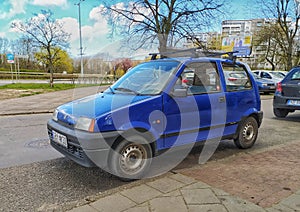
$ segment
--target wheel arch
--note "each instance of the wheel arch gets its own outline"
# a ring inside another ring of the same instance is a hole
[[[134,128],[125,131],[116,138],[111,147],[114,151],[116,148],[127,136],[134,135],[138,134],[138,135],[143,137],[146,138],[147,141],[151,141],[149,144],[151,148],[152,152],[152,156],[155,156],[157,152],[157,146],[155,137],[151,132],[144,128]]]
[[[258,127],[260,127],[262,123],[263,114],[262,112],[260,113],[252,113],[246,116],[243,116],[240,121],[239,120],[238,126],[235,133],[233,138],[236,139],[238,136],[238,134],[240,130],[241,125],[248,117],[252,117],[257,121]]]

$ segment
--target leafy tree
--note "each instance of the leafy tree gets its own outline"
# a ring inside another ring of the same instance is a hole
[[[299,31],[300,9],[300,2],[293,0],[268,0],[264,1],[259,1],[262,5],[262,9],[266,16],[271,18],[275,18],[277,20],[277,24],[280,30],[276,32],[276,42],[278,43],[279,49],[283,53],[284,57],[283,57],[285,65],[287,70],[289,70],[295,65],[297,65],[299,59],[294,57],[298,57],[299,47],[297,44],[296,38]]]
[[[224,4],[224,0],[188,0],[184,1],[180,0],[136,0],[132,1],[128,1],[111,6],[108,3],[102,10],[102,14],[107,18],[108,22],[111,26],[111,37],[119,33],[129,35],[129,38],[135,42],[127,42],[127,44],[134,43],[139,43],[138,48],[154,43],[158,40],[160,52],[165,52],[168,47],[175,47],[182,39],[187,38],[196,39],[194,35],[198,32],[209,26],[221,13],[221,9]]]
[[[125,59],[121,59],[114,62],[115,63],[114,66],[114,75],[118,76],[116,77],[121,77],[123,75],[133,66],[133,62],[129,59],[127,58],[123,58]]]
[[[65,71],[68,73],[72,73],[73,71],[73,61],[69,56],[67,52],[57,47],[53,47],[50,51],[51,51],[51,55],[53,56],[52,61],[52,65],[53,71],[57,73],[61,73]],[[41,49],[41,51],[36,53],[35,56],[36,60],[40,63],[43,64],[44,67],[46,67],[46,70],[50,70],[48,68],[49,66],[48,53],[46,49]]]
[[[34,46],[39,48],[46,52],[47,68],[50,75],[50,84],[52,88],[53,86],[54,61],[56,52],[55,47],[59,48],[64,49],[68,48],[69,44],[70,34],[63,30],[63,23],[53,18],[53,12],[50,10],[42,10],[40,14],[36,14],[28,20],[24,22],[13,22],[11,27],[17,29],[27,35],[32,41]]]

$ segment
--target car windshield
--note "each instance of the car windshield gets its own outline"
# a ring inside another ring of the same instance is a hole
[[[152,61],[154,62],[149,62],[141,64],[133,68],[128,72],[121,78],[112,86],[107,90],[108,92],[119,93],[128,93],[136,95],[156,95],[162,92],[162,91],[168,82],[170,78],[174,73],[179,65],[180,62],[176,61]]]
[[[261,77],[256,74],[252,74],[252,76],[256,79],[261,79]]]
[[[272,72],[273,75],[278,78],[283,78],[284,76],[282,73],[278,72]]]

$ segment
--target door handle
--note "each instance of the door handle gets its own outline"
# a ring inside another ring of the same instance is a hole
[[[226,99],[225,96],[221,96],[223,97],[219,97],[219,102],[221,103],[225,102]]]

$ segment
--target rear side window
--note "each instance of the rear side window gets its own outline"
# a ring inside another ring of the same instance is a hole
[[[300,80],[300,70],[298,70],[294,72],[291,77],[291,80]]]
[[[226,87],[227,91],[231,92],[232,91],[240,91],[245,90],[252,89],[252,84],[246,69],[243,65],[238,64],[224,63],[223,61],[222,66],[224,73],[226,83]]]

